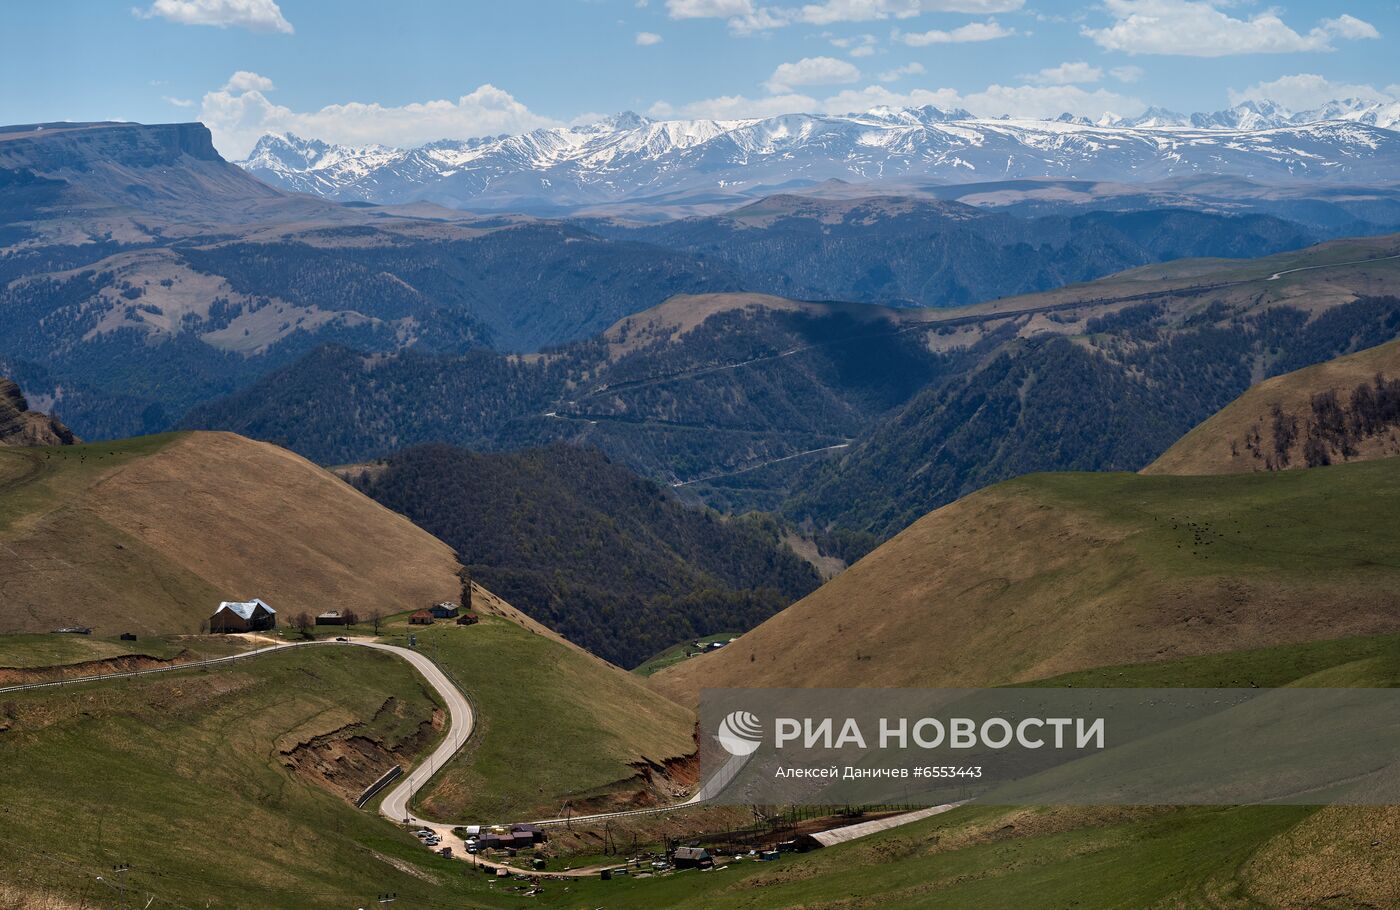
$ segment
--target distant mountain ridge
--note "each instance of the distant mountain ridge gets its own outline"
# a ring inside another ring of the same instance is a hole
[[[1201,173],[1280,180],[1391,181],[1400,170],[1400,104],[1353,100],[1295,113],[1269,102],[1245,102],[1226,111],[1186,116],[1155,108],[1134,119],[1106,117],[1095,123],[1067,115],[1055,120],[977,118],[962,110],[884,107],[849,115],[792,114],[749,120],[653,120],[630,112],[588,125],[540,129],[525,134],[435,142],[411,149],[341,146],[288,134],[265,134],[241,166],[274,186],[338,200],[385,204],[426,201],[454,207],[551,211],[631,200],[661,203],[683,194],[744,190],[758,194],[835,179],[864,180],[917,177],[939,182],[1056,176],[1143,181]]]

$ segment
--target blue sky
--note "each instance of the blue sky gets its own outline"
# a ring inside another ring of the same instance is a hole
[[[236,158],[265,130],[288,130],[340,142],[403,145],[573,123],[628,109],[660,117],[747,117],[799,110],[842,112],[887,103],[966,107],[979,115],[1051,116],[1064,110],[1095,117],[1107,111],[1129,116],[1152,104],[1187,111],[1219,109],[1243,98],[1268,96],[1299,110],[1339,95],[1400,96],[1400,68],[1387,50],[1400,34],[1400,0],[1287,0],[1277,7],[1245,0],[1104,0],[1096,4],[1035,0],[462,0],[378,0],[8,0],[0,5],[0,32],[6,39],[0,62],[0,123],[109,118],[150,122],[204,119],[222,151]]]

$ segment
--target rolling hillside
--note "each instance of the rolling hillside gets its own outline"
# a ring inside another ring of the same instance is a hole
[[[295,613],[334,609],[400,615],[385,627],[394,635],[407,632],[403,612],[460,596],[459,562],[450,547],[327,472],[284,450],[224,433],[193,433],[51,449],[0,449],[0,551],[12,557],[0,561],[0,633],[47,632],[59,626],[88,625],[99,635],[197,632],[220,600],[261,597],[279,610],[284,626]],[[578,648],[482,586],[475,587],[472,607],[483,619],[473,628],[446,623],[419,631],[477,701],[483,713],[481,737],[470,756],[444,777],[448,805],[469,807],[451,782],[460,774],[514,797],[491,805],[502,811],[541,809],[568,798],[655,799],[653,777],[640,770],[677,762],[693,753],[691,714],[645,688],[634,676]],[[555,755],[566,768],[537,762],[530,768],[511,767],[512,757],[531,750]],[[568,729],[570,745],[562,747],[551,737]],[[32,673],[45,669],[29,659],[22,664]],[[22,636],[23,647],[33,650],[34,636]]]
[[[692,704],[702,686],[863,686],[990,685],[1025,680],[1113,663],[1154,660],[1400,629],[1400,564],[1393,557],[1400,533],[1400,460],[1390,459],[1317,471],[1213,477],[1177,477],[1122,474],[1041,474],[1000,483],[932,512],[815,592],[723,649],[664,670],[650,680],[663,693]]]
[[[8,772],[0,782],[0,799],[7,808],[0,848],[0,905],[21,910],[57,910],[120,905],[120,896],[102,883],[120,881],[111,868],[129,863],[127,901],[157,895],[155,906],[304,908],[346,906],[368,894],[396,889],[404,899],[471,895],[472,888],[440,858],[430,857],[412,837],[350,803],[355,796],[393,763],[414,761],[435,740],[441,721],[432,690],[401,660],[365,649],[312,648],[257,658],[212,672],[183,672],[6,696],[7,713],[0,723],[0,762]]]
[[[87,625],[104,635],[120,631],[196,633],[221,600],[262,597],[286,616],[335,608],[392,613],[455,597],[460,588],[453,550],[401,517],[356,493],[337,478],[287,451],[227,434],[198,433],[57,448],[0,450],[0,542],[13,557],[0,564],[0,632],[45,631],[61,625]]]
[[[1215,474],[1293,469],[1400,455],[1400,387],[1394,383],[1400,376],[1400,341],[1394,341],[1261,382],[1191,431],[1142,471],[1146,474]]]

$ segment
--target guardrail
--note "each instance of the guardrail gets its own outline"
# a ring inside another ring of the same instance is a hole
[[[361,808],[388,785],[402,775],[403,771],[400,765],[395,765],[387,771],[375,782],[368,787],[355,802],[356,807]]]
[[[6,693],[33,690],[85,683],[106,681],[165,672],[171,672],[208,666],[250,658],[315,642],[291,643],[272,645],[222,657],[176,663],[166,666],[114,673],[90,675],[49,681],[0,687],[0,693]]]

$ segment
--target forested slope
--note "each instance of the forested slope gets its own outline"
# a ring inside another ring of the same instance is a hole
[[[481,583],[578,644],[629,668],[676,641],[717,632],[747,630],[818,586],[817,572],[780,543],[776,525],[684,507],[667,491],[595,451],[560,445],[511,453],[481,454],[434,444],[401,451],[381,463],[344,470],[357,488],[452,546]]]

